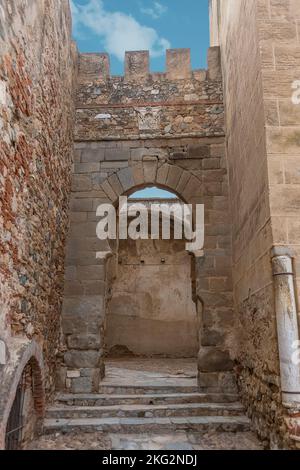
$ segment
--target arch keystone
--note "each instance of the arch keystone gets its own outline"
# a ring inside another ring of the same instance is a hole
[[[144,157],[143,158],[143,169],[144,179],[145,183],[150,183],[154,184],[156,181],[157,172],[158,160],[156,156],[146,156]]]

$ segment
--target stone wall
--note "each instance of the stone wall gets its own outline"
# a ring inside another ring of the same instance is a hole
[[[267,143],[266,147],[268,166],[270,197],[270,205],[272,232],[274,245],[285,246],[291,249],[294,256],[294,265],[296,276],[298,304],[300,300],[300,251],[299,247],[300,239],[300,204],[299,200],[300,188],[300,104],[291,97],[300,87],[294,83],[300,80],[300,64],[299,60],[300,48],[300,4],[295,0],[284,0],[280,2],[272,1],[268,7],[267,2],[258,2],[258,25],[260,41],[260,51],[262,59],[262,77]]]
[[[153,185],[171,190],[184,202],[205,204],[206,231],[204,255],[194,258],[193,297],[197,305],[204,305],[200,313],[202,317],[201,345],[199,359],[199,384],[205,389],[233,388],[231,352],[234,340],[231,265],[231,228],[228,204],[228,181],[223,128],[224,119],[219,54],[219,48],[211,48],[208,55],[209,70],[190,71],[190,50],[173,50],[167,52],[167,70],[165,74],[151,74],[148,69],[148,54],[144,52],[126,53],[125,77],[110,77],[108,56],[104,54],[81,54],[76,108],[75,159],[71,200],[71,225],[67,244],[65,293],[63,315],[64,343],[62,347],[62,365],[58,379],[58,387],[76,392],[97,390],[103,370],[106,306],[109,294],[108,277],[108,246],[96,238],[97,218],[95,212],[100,203],[111,202],[117,206],[119,196],[130,193],[139,188]]]
[[[214,45],[220,44],[221,52],[226,114],[226,134],[229,175],[230,198],[233,224],[233,268],[234,292],[237,315],[236,329],[239,340],[236,351],[240,390],[256,428],[262,437],[270,440],[273,447],[284,445],[287,436],[282,403],[274,289],[271,260],[273,246],[284,245],[294,248],[296,269],[298,263],[297,246],[297,227],[300,211],[297,181],[298,168],[297,125],[297,109],[291,105],[292,80],[297,78],[296,58],[300,40],[297,34],[299,11],[298,3],[291,0],[220,0],[213,2],[211,9],[214,13],[212,38]]]
[[[222,89],[220,71],[218,66],[219,50],[211,48],[208,55],[209,71],[204,70],[190,71],[190,51],[186,49],[173,50],[167,51],[167,73],[149,73],[149,52],[143,51],[126,53],[125,62],[125,77],[110,76],[109,61],[107,54],[80,54],[79,73],[79,84],[77,92],[76,113],[77,117],[76,140],[133,139],[152,137],[156,136],[163,137],[224,136],[223,126],[224,122]]]
[[[53,378],[60,333],[60,314],[62,297],[64,266],[64,246],[68,216],[68,201],[71,179],[73,128],[73,91],[76,49],[71,43],[71,20],[68,0],[47,0],[31,1],[10,0],[1,2],[0,9],[0,225],[0,250],[1,254],[0,277],[1,301],[0,326],[0,338],[6,342],[9,357],[11,337],[33,338],[44,348],[46,385],[49,392],[53,386]]]

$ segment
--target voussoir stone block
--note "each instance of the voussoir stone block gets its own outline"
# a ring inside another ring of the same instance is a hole
[[[116,174],[112,174],[114,175],[110,176],[108,180],[113,189],[115,193],[119,196],[123,193],[123,188],[119,180],[117,175]]]
[[[103,182],[101,187],[110,200],[113,201],[117,200],[118,196],[117,195],[110,184],[108,180],[107,180]]]
[[[130,168],[124,168],[117,173],[117,175],[122,186],[124,190],[124,192],[127,191],[135,186],[135,182],[133,176],[132,169]]]
[[[176,191],[180,194],[184,191],[191,177],[191,174],[187,171],[184,170],[181,175],[178,183],[176,189]]]
[[[167,179],[166,183],[168,187],[175,189],[176,189],[177,186],[180,180],[183,171],[181,168],[172,165],[169,170]]]
[[[164,164],[158,169],[157,174],[157,180],[156,178],[157,184],[166,185],[167,178],[168,176],[169,170],[171,167],[172,166],[168,164]]]
[[[141,162],[134,164],[132,167],[132,172],[134,181],[136,186],[142,185],[145,182],[144,177],[144,171],[143,167],[142,162]]]

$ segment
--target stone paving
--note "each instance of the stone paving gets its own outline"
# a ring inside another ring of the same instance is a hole
[[[29,449],[34,450],[263,450],[263,445],[252,432],[243,432],[241,433],[209,433],[205,434],[195,433],[151,434],[129,434],[131,435],[119,434],[84,433],[64,434],[57,433],[54,435],[44,436],[30,444]]]

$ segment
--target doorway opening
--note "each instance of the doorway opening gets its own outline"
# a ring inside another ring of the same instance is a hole
[[[33,369],[34,365],[31,360],[25,367],[22,374],[17,387],[14,400],[10,411],[6,427],[5,438],[5,450],[22,450],[33,437],[37,427],[37,417],[38,419],[35,403],[34,388],[35,386]]]

